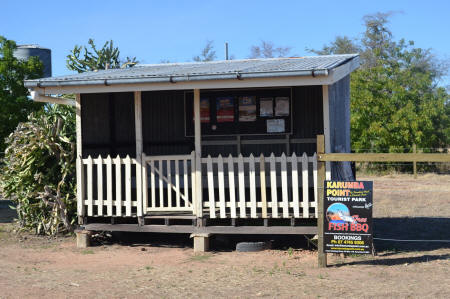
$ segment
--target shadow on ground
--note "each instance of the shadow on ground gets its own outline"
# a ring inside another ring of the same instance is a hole
[[[17,216],[17,215],[15,210],[9,207],[15,205],[11,202],[13,201],[5,200],[1,200],[0,198],[0,223],[11,223]]]
[[[193,248],[193,242],[189,234],[174,234],[152,233],[120,232],[104,232],[93,236],[93,246],[97,246],[117,244],[128,246],[148,246],[157,247],[180,248]],[[210,239],[210,249],[213,251],[222,251],[220,252],[234,251],[238,242],[260,242],[264,241],[270,243],[272,249],[288,250],[288,248],[299,249],[316,249],[309,244],[304,236],[300,235],[212,235]]]
[[[403,217],[399,218],[373,218],[374,238],[410,240],[450,240],[450,218],[442,217]],[[192,241],[189,237],[189,234],[170,234],[121,232],[97,234],[94,240],[94,245],[122,244],[128,246],[140,246],[145,245],[157,247],[165,247],[192,248]],[[213,251],[230,251],[235,250],[237,242],[248,242],[271,241],[273,249],[280,249],[284,250],[290,248],[315,249],[306,239],[304,236],[290,235],[212,235],[210,246]],[[396,252],[423,251],[450,248],[450,242],[415,242],[387,241],[374,239],[374,245],[377,252]],[[15,210],[10,208],[13,204],[10,200],[0,200],[0,223],[10,223],[15,219],[17,215]],[[423,258],[434,258],[429,256],[424,256]],[[399,263],[410,263],[407,261],[402,261]]]
[[[374,238],[409,240],[450,240],[450,218],[438,217],[421,217],[413,218],[404,217],[400,218],[374,218]],[[147,245],[157,247],[192,248],[192,241],[189,237],[189,234],[169,234],[147,233],[119,232],[105,233],[97,235],[95,244],[101,245],[114,244],[120,244],[128,246],[143,246]],[[212,235],[210,244],[211,250],[218,251],[230,251],[235,250],[237,242],[251,242],[270,241],[273,249],[278,249],[285,250],[289,248],[300,249],[316,249],[306,239],[304,236],[298,235]],[[446,248],[450,248],[450,242],[428,242],[424,241],[418,242],[387,241],[374,239],[374,245],[377,252],[394,252],[426,251]]]
[[[377,265],[388,266],[405,265],[417,263],[424,263],[433,261],[438,260],[446,260],[450,259],[450,254],[437,254],[435,255],[426,255],[410,257],[394,258],[383,258],[387,255],[379,255],[383,259],[374,258],[376,259],[359,260],[346,263],[340,263],[333,266],[335,267],[339,267],[353,265]]]
[[[447,240],[447,242],[428,242],[424,241],[414,242],[394,241],[374,240],[374,244],[377,251],[419,251],[432,250],[444,248],[450,248],[450,224],[450,218],[440,217],[415,217],[413,218],[405,217],[399,218],[373,218],[374,238],[409,240]]]

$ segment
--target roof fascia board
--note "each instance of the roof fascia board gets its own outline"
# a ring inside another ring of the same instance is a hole
[[[331,83],[328,84],[332,84],[340,80],[358,68],[360,64],[359,56],[358,56],[346,63],[329,71],[329,76]]]
[[[62,98],[58,97],[54,97],[46,96],[42,94],[39,93],[39,91],[31,91],[30,93],[33,100],[33,101],[47,103],[61,104],[65,105],[69,105],[75,107],[76,104],[74,100],[70,99]]]
[[[100,85],[70,86],[58,87],[36,87],[31,89],[43,94],[58,94],[81,93],[125,92],[142,91],[177,90],[204,89],[248,88],[269,87],[296,86],[315,85],[328,85],[334,83],[329,76],[311,77],[313,76],[303,76],[299,77],[261,78],[237,80],[239,79],[229,80],[215,80],[191,81],[172,83],[168,82],[158,83],[130,84],[110,85]]]
[[[173,83],[169,82],[142,83],[126,84],[102,85],[104,84],[94,85],[43,87],[35,87],[30,89],[43,95],[48,94],[91,93],[122,92],[147,91],[180,90],[203,89],[251,88],[268,87],[302,86],[321,85],[330,85],[338,81],[352,72],[359,66],[359,57],[355,57],[346,63],[330,70],[327,76],[303,76],[281,77],[258,78],[232,79],[213,80],[183,81]]]

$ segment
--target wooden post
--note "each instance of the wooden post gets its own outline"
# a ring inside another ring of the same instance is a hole
[[[241,154],[241,136],[239,135],[237,135],[237,142],[236,140],[237,144],[237,155]]]
[[[196,153],[201,155],[201,126],[200,105],[200,90],[198,89],[194,89],[194,118],[195,138],[195,149]]]
[[[415,160],[413,163],[413,168],[414,178],[417,179],[417,163]],[[416,154],[416,145],[414,142],[413,147],[413,153]]]
[[[135,127],[136,149],[136,188],[137,210],[137,217],[143,217],[143,204],[142,202],[143,194],[142,187],[146,188],[148,186],[142,186],[142,158],[143,148],[142,125],[142,117],[141,92],[137,90],[134,94],[135,121]]]
[[[267,207],[266,188],[266,184],[265,165],[265,158],[263,154],[261,152],[260,157],[260,186],[261,194],[262,214],[262,218],[267,218]]]
[[[329,86],[327,85],[323,85],[322,87],[323,99],[323,111],[324,133],[324,143],[325,141],[324,149],[324,153],[330,153],[331,151],[331,130],[330,125],[329,104]],[[330,162],[326,162],[325,164],[326,170],[326,179],[329,180],[331,179],[331,166]]]
[[[324,227],[324,211],[323,213],[324,205],[324,182],[326,174],[325,167],[325,162],[317,161],[317,180],[318,188],[317,186],[318,200],[317,212],[318,216],[317,222],[318,228],[318,264],[319,268],[323,268],[327,266],[327,255],[324,251],[324,241],[323,237]],[[319,156],[325,152],[325,142],[324,135],[317,135],[317,156]]]
[[[84,190],[84,167],[82,161],[82,142],[81,119],[81,95],[76,93],[76,161],[77,161],[76,165],[77,187],[77,208],[78,224],[83,224],[83,218],[85,215],[85,210],[84,201],[85,197]]]
[[[203,215],[202,210],[203,212],[202,196],[203,198],[202,191],[202,184],[201,165],[202,167],[201,158],[202,157],[201,150],[202,152],[201,145],[201,136],[200,101],[200,89],[194,89],[194,117],[195,139],[196,171],[195,180],[195,184],[196,196],[195,200],[197,204],[195,206],[197,210],[195,213],[199,219],[197,220],[198,225],[203,225],[201,219]]]

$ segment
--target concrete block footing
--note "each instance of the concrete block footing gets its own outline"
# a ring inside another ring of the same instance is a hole
[[[211,234],[207,233],[194,233],[190,235],[191,236],[189,237],[194,239],[194,252],[205,252],[209,251],[209,238]]]
[[[77,248],[86,248],[90,246],[91,237],[92,233],[90,231],[82,230],[77,230],[75,231],[76,235]]]

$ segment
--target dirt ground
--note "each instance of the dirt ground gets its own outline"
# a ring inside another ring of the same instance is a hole
[[[74,237],[51,239],[12,232],[12,224],[0,223],[0,298],[48,297],[119,298],[161,297],[166,298],[216,297],[243,298],[257,297],[282,298],[315,298],[319,297],[356,298],[450,298],[450,243],[394,242],[375,240],[378,256],[346,256],[329,255],[329,268],[317,269],[317,255],[315,251],[307,248],[301,236],[276,240],[276,249],[253,253],[238,253],[220,244],[227,241],[220,237],[213,241],[212,247],[223,250],[195,256],[187,236],[174,236],[166,238],[153,234],[132,236],[119,243],[103,238],[97,238],[97,246],[86,249],[76,249]],[[425,175],[416,180],[406,175],[357,178],[374,181],[374,236],[381,238],[418,239],[450,239],[450,175]]]

